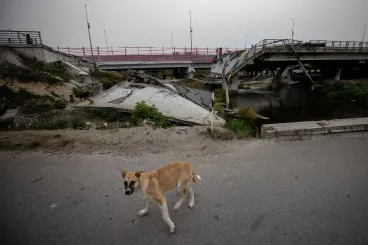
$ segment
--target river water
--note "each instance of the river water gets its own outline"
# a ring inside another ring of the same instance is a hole
[[[261,115],[270,118],[269,120],[262,120],[259,124],[279,123],[305,121],[324,120],[348,118],[361,117],[368,117],[368,108],[364,108],[353,104],[338,100],[334,100],[323,97],[317,96],[310,89],[297,85],[292,86],[286,86],[282,88],[277,92],[270,91],[264,88],[240,90],[237,96],[232,96],[230,99],[230,104],[232,108],[241,107],[252,107]]]

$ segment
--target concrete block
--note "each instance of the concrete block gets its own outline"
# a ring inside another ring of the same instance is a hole
[[[261,132],[262,139],[263,138],[272,138],[276,137],[293,136],[309,136],[315,134],[323,134],[324,130],[322,126],[318,125],[315,121],[308,121],[304,122],[286,123],[276,124],[272,124],[262,125]]]
[[[264,138],[289,137],[296,136],[309,136],[321,134],[328,134],[345,132],[364,131],[368,130],[368,118],[351,118],[347,119],[338,119],[326,121],[314,121],[298,122],[290,123],[272,124],[262,125],[261,132],[261,137]]]
[[[351,118],[347,119],[337,119],[326,121],[316,122],[324,128],[324,134],[327,134],[345,132],[364,131],[368,130],[368,118]]]

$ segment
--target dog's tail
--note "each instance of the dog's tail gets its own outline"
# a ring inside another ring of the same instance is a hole
[[[192,181],[195,183],[197,183],[201,181],[201,177],[193,171],[192,172]]]

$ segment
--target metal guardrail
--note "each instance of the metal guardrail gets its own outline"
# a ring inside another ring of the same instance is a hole
[[[30,45],[32,44],[36,44],[43,45],[42,41],[41,32],[37,31],[20,31],[4,30],[0,30],[0,45],[22,45],[26,44]]]
[[[198,48],[196,47],[191,50],[186,47],[182,48],[174,47],[156,47],[150,46],[148,47],[96,47],[92,48],[94,55],[92,58],[91,49],[89,48],[56,47],[55,49],[66,53],[75,55],[83,59],[94,60],[98,62],[136,62],[140,61],[145,62],[154,61],[158,62],[167,61],[190,61],[199,62],[212,63],[213,59],[216,54],[216,48]],[[234,52],[240,50],[236,48],[223,48],[223,52]]]
[[[341,52],[342,50],[356,52],[368,52],[368,42],[352,41],[338,41],[316,40],[312,40],[308,42],[305,42],[287,39],[278,40],[274,39],[265,39],[258,43],[250,50],[249,55],[246,56],[246,59],[252,59],[266,52],[284,52],[288,50],[292,53],[291,43],[297,52],[314,51],[318,51],[322,52],[331,51]]]

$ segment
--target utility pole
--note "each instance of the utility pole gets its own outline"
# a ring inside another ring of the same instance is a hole
[[[245,51],[247,48],[247,33],[245,36]]]
[[[361,24],[364,26],[363,31],[362,42],[362,46],[365,38],[365,36],[366,24]]]
[[[96,65],[93,52],[92,48],[92,44],[90,32],[90,24],[88,20],[87,8],[87,4],[85,4],[85,8],[86,16],[87,25],[89,37],[90,47],[93,60],[94,64],[94,68],[96,69]]]
[[[109,55],[108,48],[108,44],[106,31],[104,31],[105,37],[106,48],[107,50],[108,55]]]
[[[294,18],[291,18],[292,22],[292,43],[294,43]]]
[[[189,10],[190,18],[190,34],[191,48],[191,59],[192,57],[192,33],[193,31],[192,26],[192,22],[191,15],[192,17],[191,12],[191,10]]]
[[[173,33],[171,30],[171,42],[172,54],[174,54],[174,50],[173,39]]]

